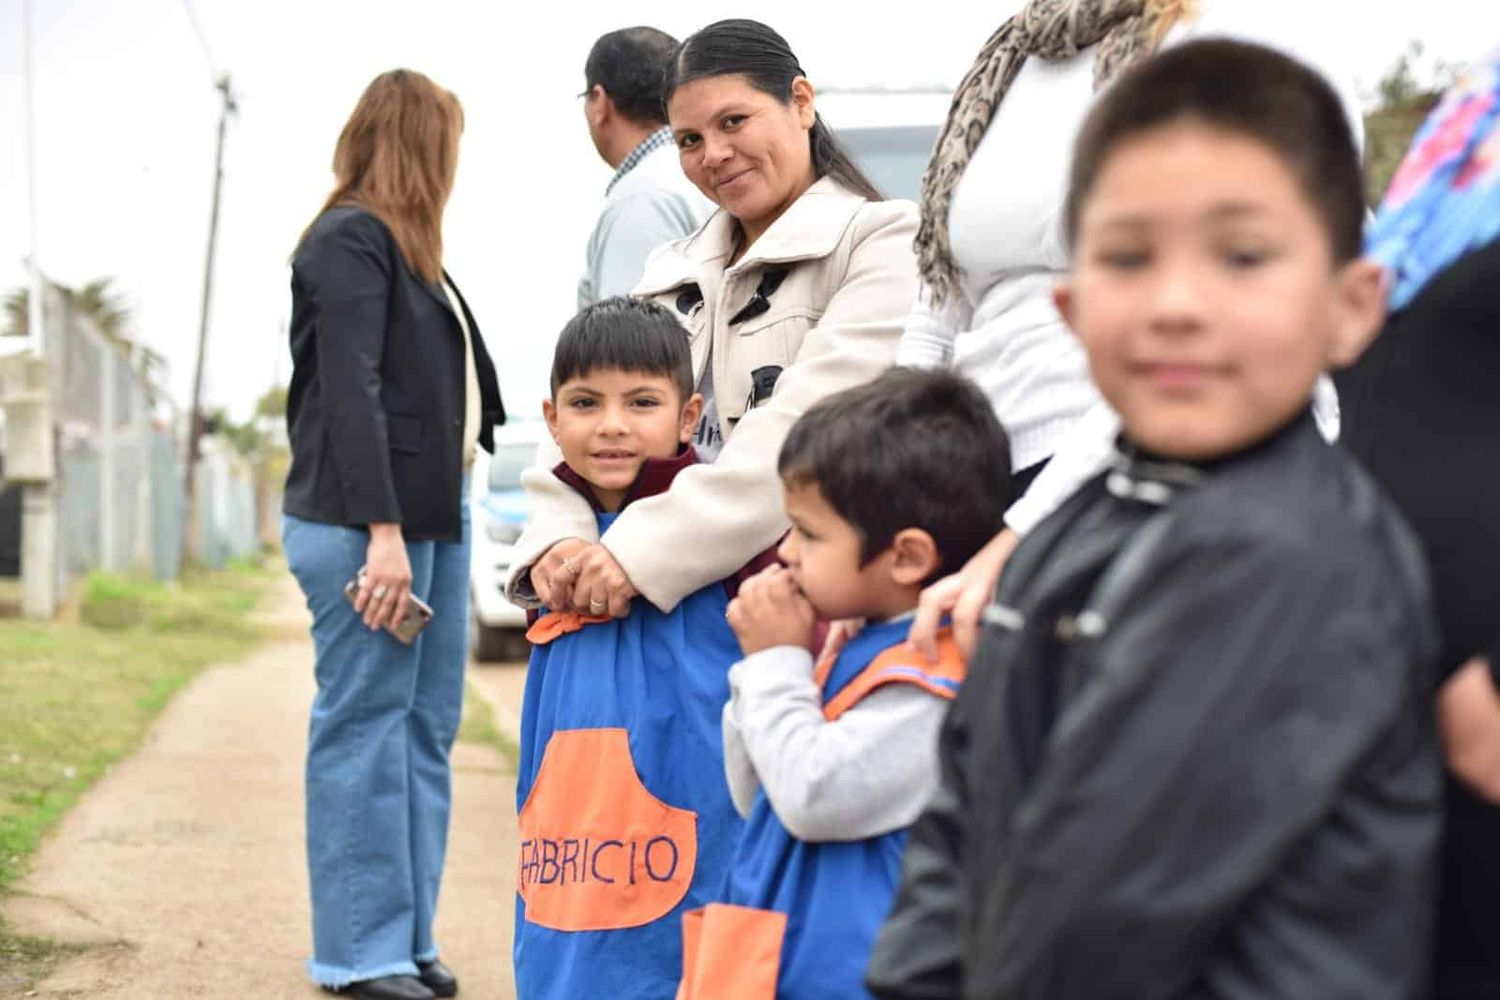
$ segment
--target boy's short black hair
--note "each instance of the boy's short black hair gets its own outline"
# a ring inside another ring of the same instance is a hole
[[[934,577],[956,571],[1003,528],[1003,513],[1009,503],[1010,451],[1008,440],[984,394],[971,381],[952,373],[893,368],[873,381],[830,396],[809,409],[792,428],[779,454],[778,471],[787,486],[815,484],[828,504],[861,534],[861,558],[866,563],[888,548],[897,533],[910,527],[925,530],[934,538],[943,563]]]
[[[665,73],[678,46],[677,40],[667,33],[651,27],[640,26],[609,32],[596,41],[586,59],[585,78],[587,88],[602,86],[620,112],[632,120],[644,124],[665,125],[663,93]]]
[[[1123,143],[1148,130],[1189,119],[1257,141],[1269,149],[1292,171],[1322,222],[1338,264],[1359,257],[1365,208],[1360,158],[1345,110],[1335,90],[1318,72],[1284,54],[1262,46],[1223,39],[1207,39],[1170,48],[1123,74],[1097,101],[1076,138],[1066,208],[1066,227],[1071,242],[1076,239],[1082,208],[1108,158]]]
[[[603,369],[637,372],[670,377],[678,390],[682,404],[693,394],[693,368],[688,334],[670,311],[652,302],[624,297],[612,297],[585,307],[564,326],[555,347],[550,384],[553,397],[564,382]]]

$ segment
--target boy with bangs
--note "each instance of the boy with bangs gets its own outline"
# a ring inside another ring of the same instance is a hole
[[[527,635],[534,645],[523,700],[517,790],[520,843],[513,957],[518,996],[526,1000],[571,1000],[582,997],[657,1000],[672,996],[680,967],[680,913],[707,900],[720,884],[741,824],[724,781],[719,715],[729,695],[727,673],[738,652],[725,618],[731,583],[706,586],[666,614],[638,599],[626,618],[553,611],[539,618]],[[665,491],[679,472],[698,461],[690,442],[704,401],[695,393],[688,335],[670,312],[649,302],[614,297],[586,308],[569,322],[558,339],[544,416],[565,460],[553,472],[591,502],[601,531],[633,501]]]
[[[1308,404],[1318,374],[1353,361],[1377,329],[1384,309],[1379,266],[1358,258],[1364,209],[1358,157],[1337,97],[1315,72],[1271,50],[1227,41],[1200,41],[1172,49],[1119,78],[1101,98],[1077,137],[1066,216],[1074,263],[1055,300],[1087,351],[1095,381],[1124,424],[1115,463],[1027,536],[1012,557],[985,617],[985,637],[941,736],[942,786],[912,832],[900,895],[877,944],[867,982],[880,998],[1368,1000],[1425,996],[1441,787],[1430,705],[1435,630],[1421,555],[1407,527],[1359,466],[1319,437]]]

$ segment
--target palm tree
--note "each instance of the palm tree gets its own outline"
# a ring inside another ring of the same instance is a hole
[[[112,277],[93,280],[76,291],[68,292],[70,303],[76,310],[93,321],[101,333],[109,340],[128,349],[131,342],[124,330],[130,319],[130,312],[121,295],[110,288]]]
[[[56,282],[48,282],[50,288],[64,300],[71,309],[93,321],[97,329],[109,340],[124,347],[131,342],[124,331],[130,320],[130,312],[121,295],[110,288],[113,278],[102,278],[93,281],[77,290]],[[26,336],[29,331],[29,287],[20,287],[6,296],[4,304],[7,322],[3,335]]]
[[[6,325],[0,331],[0,335],[26,336],[29,328],[29,289],[22,287],[6,295],[3,304]]]
[[[101,335],[121,350],[143,377],[149,398],[154,404],[161,394],[160,388],[165,382],[167,371],[167,359],[158,351],[134,339],[126,330],[131,321],[131,312],[122,295],[110,287],[114,279],[106,277],[92,281],[77,290],[51,281],[50,286],[73,311],[91,320]],[[6,296],[3,305],[7,324],[0,335],[25,336],[29,331],[29,288],[21,287]]]

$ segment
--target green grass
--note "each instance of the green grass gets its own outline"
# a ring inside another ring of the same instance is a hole
[[[192,572],[178,586],[96,573],[83,585],[77,621],[33,622],[0,618],[0,856],[0,896],[24,872],[27,861],[47,831],[112,764],[132,751],[169,700],[206,665],[241,656],[256,643],[260,632],[248,618],[271,575],[256,562],[240,562],[220,572]],[[15,934],[0,919],[0,996],[8,984],[42,979],[59,961],[83,948]]]
[[[496,724],[493,709],[471,684],[466,684],[463,714],[458,735],[458,741],[491,746],[503,756],[510,770],[514,771],[519,761],[519,748]]]
[[[204,666],[241,655],[254,645],[259,633],[248,617],[270,575],[251,565],[238,565],[217,573],[194,573],[177,586],[97,574],[85,583],[78,616],[86,621],[99,605],[133,607],[129,625],[106,613],[110,628],[63,621],[44,623],[0,619],[0,826],[0,892],[14,882],[47,830],[109,766],[133,749],[161,709]]]

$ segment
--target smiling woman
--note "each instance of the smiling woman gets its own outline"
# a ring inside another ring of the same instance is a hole
[[[798,66],[787,66],[791,53],[775,33],[754,21],[727,21],[704,30],[684,45],[667,76],[668,116],[686,175],[704,194],[740,221],[747,247],[819,177],[829,176],[871,201],[881,201],[882,195],[854,164],[815,109],[813,88]]]
[[[830,393],[868,381],[891,363],[916,284],[914,204],[883,200],[818,116],[815,89],[783,38],[763,23],[732,19],[711,25],[684,41],[673,57],[664,91],[668,119],[686,176],[721,209],[697,234],[656,249],[634,294],[670,309],[690,333],[695,387],[705,404],[692,438],[699,455],[714,461],[682,471],[665,493],[629,505],[600,538],[592,510],[549,472],[558,456],[548,448],[524,480],[532,499],[532,520],[520,543],[509,592],[517,602],[583,610],[605,593],[611,615],[624,616],[638,594],[665,611],[711,582],[726,578],[786,531],[774,461],[789,427],[807,408]],[[693,525],[692,545],[683,546],[684,525]],[[599,568],[574,577],[573,564]]]

